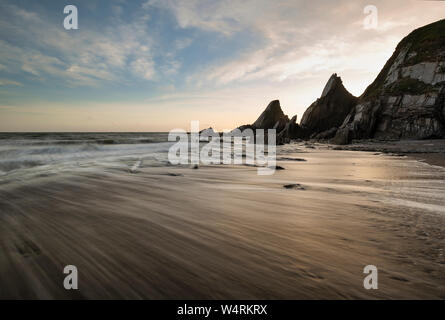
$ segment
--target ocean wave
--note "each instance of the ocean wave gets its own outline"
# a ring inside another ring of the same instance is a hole
[[[16,176],[24,175],[29,176],[31,170],[42,175],[42,171],[62,170],[93,167],[100,168],[122,166],[133,166],[135,162],[145,158],[143,165],[164,166],[167,161],[168,150],[172,143],[167,141],[166,134],[87,134],[68,134],[0,134],[0,172],[3,180],[10,173]]]
[[[17,140],[13,141],[13,145],[18,146],[37,146],[60,145],[84,145],[82,144],[93,145],[95,144],[100,145],[105,145],[128,144],[146,144],[164,142],[164,139],[159,139],[142,138],[138,139],[97,139],[91,140],[87,139],[75,140]],[[8,145],[3,142],[1,145]]]
[[[8,161],[0,161],[0,172],[3,172],[3,174],[7,173],[7,172],[19,169],[30,168],[42,165],[45,163],[41,163],[43,162],[32,160],[21,160],[19,161],[15,160],[12,160]]]

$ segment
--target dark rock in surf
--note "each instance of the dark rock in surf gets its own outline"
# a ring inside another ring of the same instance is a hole
[[[290,184],[282,186],[286,189],[304,190],[306,190],[302,185],[298,184]]]

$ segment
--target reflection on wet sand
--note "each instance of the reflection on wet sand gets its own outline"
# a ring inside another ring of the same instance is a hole
[[[201,167],[197,170],[176,167],[140,168],[136,174],[110,169],[100,173],[63,174],[39,179],[32,183],[24,182],[0,186],[0,298],[54,298],[245,299],[441,298],[445,298],[445,197],[445,170],[412,160],[360,152],[316,149],[301,153],[285,152],[286,160],[277,163],[286,169],[278,171],[272,176],[258,176],[256,168],[245,166]],[[79,269],[79,291],[63,290],[63,267],[74,264]],[[379,290],[363,289],[363,268],[371,263],[379,269]],[[303,188],[283,188],[296,183]],[[302,157],[307,161],[291,161]]]

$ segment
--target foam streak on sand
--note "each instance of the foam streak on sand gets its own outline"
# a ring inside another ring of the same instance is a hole
[[[278,171],[272,176],[258,176],[255,168],[244,166],[202,166],[197,170],[178,167],[152,167],[140,166],[135,175],[126,171],[108,170],[101,173],[67,172],[26,183],[18,182],[0,185],[0,298],[7,298],[225,298],[265,299],[275,298],[445,298],[445,216],[438,208],[445,206],[445,170],[403,158],[363,152],[305,148],[302,144],[282,146],[277,152],[289,159],[277,163],[286,169]],[[79,273],[79,291],[63,290],[63,267],[70,264],[77,266]],[[371,264],[377,266],[379,273],[379,290],[363,289],[363,267]],[[297,185],[302,187],[285,189],[284,185]],[[303,158],[308,161],[292,161],[291,158]],[[297,147],[303,149],[304,153],[295,153]]]

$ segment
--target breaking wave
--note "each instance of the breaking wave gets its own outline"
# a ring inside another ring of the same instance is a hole
[[[135,161],[143,161],[144,166],[155,166],[166,165],[168,150],[172,143],[167,141],[168,133],[32,133],[1,133],[0,138],[0,179],[4,179],[10,175],[18,176],[24,174],[35,173],[38,177],[44,171],[58,171],[66,169],[106,167],[132,167]]]

